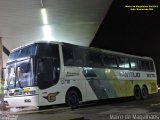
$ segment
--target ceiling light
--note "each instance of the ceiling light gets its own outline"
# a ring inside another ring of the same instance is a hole
[[[44,25],[43,28],[44,39],[48,41],[55,41],[54,36],[53,38],[51,26],[47,25]]]
[[[47,15],[46,8],[42,8],[41,10],[41,14],[44,26],[45,25],[49,24],[48,23],[48,19]]]

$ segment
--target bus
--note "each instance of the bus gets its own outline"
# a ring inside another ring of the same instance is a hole
[[[147,99],[149,95],[158,92],[157,79],[156,71],[154,62],[152,58],[148,57],[144,57],[132,55],[127,54],[113,51],[105,50],[97,48],[80,46],[67,43],[59,42],[51,42],[39,41],[23,46],[17,48],[11,51],[6,66],[5,70],[3,71],[5,82],[4,98],[4,102],[11,107],[15,107],[36,106],[40,107],[61,104],[65,103],[69,106],[73,108],[77,107],[82,102],[97,100],[113,98],[133,96],[137,100],[143,99]]]

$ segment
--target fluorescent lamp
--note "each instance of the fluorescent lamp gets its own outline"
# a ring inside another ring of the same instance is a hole
[[[53,38],[51,26],[47,25],[44,25],[43,28],[44,39],[48,40],[46,41],[51,41],[51,40],[55,41],[55,39]]]
[[[43,30],[44,38],[42,38],[48,41],[55,41],[55,40],[52,34],[52,30],[50,25],[48,24],[48,20],[46,8],[42,8],[41,10],[41,14],[43,22]]]
[[[48,23],[48,20],[47,13],[45,8],[42,8],[41,11],[42,18],[44,26],[45,25],[49,24]]]

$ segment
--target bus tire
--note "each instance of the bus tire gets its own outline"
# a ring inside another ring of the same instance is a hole
[[[142,99],[147,99],[149,95],[148,92],[148,90],[146,86],[143,86],[141,91],[142,97]]]
[[[141,90],[139,86],[135,86],[134,89],[134,97],[136,100],[140,100],[142,98],[141,91]]]
[[[71,107],[73,109],[78,107],[80,99],[79,96],[78,92],[75,90],[71,90],[67,92],[66,101],[67,105]]]

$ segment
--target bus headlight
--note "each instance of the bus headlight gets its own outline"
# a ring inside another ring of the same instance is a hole
[[[36,90],[34,90],[32,91],[24,92],[24,95],[27,95],[25,96],[30,95],[35,95],[36,94]]]

